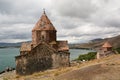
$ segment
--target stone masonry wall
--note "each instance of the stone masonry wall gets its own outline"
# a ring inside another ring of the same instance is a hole
[[[44,42],[48,43],[54,41],[56,41],[56,31],[33,31],[32,34],[32,43],[35,44],[39,44],[39,43],[44,41]],[[41,38],[44,37],[44,39]]]
[[[35,48],[29,53],[28,54],[16,57],[16,73],[20,75],[27,75],[31,74],[35,72],[41,71],[52,67],[52,63],[53,61],[51,56],[53,56],[51,55],[55,53],[54,52],[44,45],[40,45],[42,46],[38,46]]]

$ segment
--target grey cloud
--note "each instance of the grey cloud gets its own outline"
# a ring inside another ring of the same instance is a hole
[[[18,33],[14,34],[6,34],[8,33],[5,34],[1,36],[0,35],[0,39],[29,39],[30,38],[30,34],[16,34]]]
[[[109,3],[110,0],[103,0],[105,3]]]
[[[32,24],[35,23],[35,22],[38,18],[40,16],[40,12],[42,12],[42,8],[39,9],[40,6],[36,5],[34,2],[34,0],[27,1],[21,0],[16,0],[18,1],[14,0],[0,0],[0,19],[1,17],[0,23],[3,24],[17,24],[24,23],[28,24],[28,23]]]
[[[56,7],[55,6],[56,12],[57,10],[59,14],[63,16],[74,17],[79,18],[77,17],[84,19],[90,17],[90,15],[96,11],[96,7],[93,3],[92,5],[92,0],[65,0],[67,1],[62,0],[58,1],[54,0],[54,4]]]
[[[12,3],[11,5],[10,1],[4,0],[0,0],[0,12],[3,13],[9,13],[12,8]]]
[[[22,24],[15,24],[17,25],[12,25],[10,26],[6,25],[2,25],[1,29],[0,30],[0,42],[3,41],[1,42],[8,40],[8,43],[10,39],[11,40],[12,39],[14,43],[14,40],[25,40],[26,39],[27,40],[31,38],[31,31],[32,27],[30,25]]]
[[[39,1],[31,0],[0,0],[0,41],[9,41],[9,40],[14,42],[15,40],[19,41],[18,40],[22,41],[23,40],[27,40],[31,38],[31,31],[37,21],[42,13],[42,8],[46,8],[46,13],[53,23],[57,29],[58,37],[59,38],[66,39],[70,41],[71,42],[80,42],[90,40],[96,38],[103,38],[120,34],[120,16],[119,18],[120,10],[120,1],[118,0],[37,0]]]
[[[27,39],[31,37],[31,34],[29,33],[23,33],[21,30],[21,33],[17,33],[17,32],[13,30],[11,31],[1,31],[0,38],[1,39]]]
[[[89,19],[90,22],[100,27],[107,27],[105,26],[110,27],[119,27],[120,23],[119,25],[120,21],[119,23],[120,19],[119,15],[120,13],[120,1],[116,0],[112,1],[114,0],[101,0],[97,2],[99,5],[99,7],[97,11],[95,11],[97,12],[93,14],[91,18],[92,19]]]
[[[120,21],[114,20],[116,21],[113,20],[111,20],[107,22],[109,26],[120,27]]]

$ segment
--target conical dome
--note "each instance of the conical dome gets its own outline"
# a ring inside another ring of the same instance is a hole
[[[41,17],[37,23],[36,24],[32,31],[39,30],[55,30],[56,31],[55,27],[53,25],[47,16],[45,12],[46,11],[44,11]]]
[[[103,46],[101,46],[105,48],[112,47],[110,43],[109,42],[105,42]]]

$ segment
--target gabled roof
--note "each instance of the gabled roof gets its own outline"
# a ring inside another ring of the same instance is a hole
[[[105,42],[103,46],[101,47],[107,48],[108,47],[112,47],[110,43],[109,42]]]
[[[55,30],[56,31],[55,27],[53,25],[47,16],[45,12],[46,11],[44,11],[41,17],[36,24],[32,31],[39,30]]]

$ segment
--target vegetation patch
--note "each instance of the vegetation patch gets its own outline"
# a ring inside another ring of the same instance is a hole
[[[20,76],[16,75],[15,78],[20,78]]]
[[[3,80],[9,80],[7,78],[3,78]]]
[[[116,51],[120,54],[120,46],[119,48],[113,49]]]
[[[79,57],[75,60],[79,60],[83,61],[83,60],[87,61],[95,59],[96,57],[97,52],[90,52],[87,54],[79,55]]]

